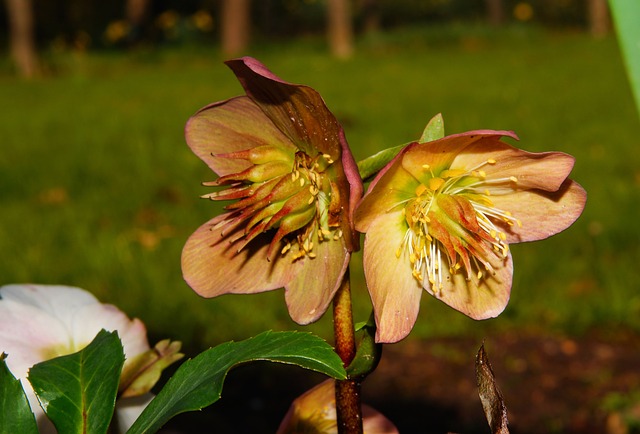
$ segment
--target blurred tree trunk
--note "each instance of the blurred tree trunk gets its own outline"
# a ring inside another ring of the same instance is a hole
[[[486,9],[487,15],[487,19],[490,25],[498,26],[503,24],[505,20],[504,5],[503,0],[485,0]]]
[[[588,0],[588,6],[589,28],[591,34],[595,37],[603,37],[608,33],[611,27],[610,19],[606,0]]]
[[[328,0],[328,23],[327,27],[328,37],[331,53],[338,58],[349,58],[353,53],[353,30],[349,0]]]
[[[32,0],[6,0],[6,5],[10,31],[10,43],[11,55],[21,76],[29,78],[37,75],[40,71],[39,61],[35,45],[33,10]]]
[[[148,11],[151,0],[126,0],[125,11],[125,18],[129,26],[129,43],[135,43],[142,39],[143,30],[147,16]]]
[[[366,34],[373,34],[379,32],[380,28],[380,21],[379,0],[363,0],[362,3],[363,27],[363,32]]]
[[[238,55],[248,47],[250,36],[250,0],[222,0],[221,26],[222,50],[225,55]]]

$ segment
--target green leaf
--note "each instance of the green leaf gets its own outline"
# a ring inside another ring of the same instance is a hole
[[[346,373],[339,358],[330,345],[320,338],[308,333],[292,332],[264,332],[253,338],[238,342],[227,342],[203,352],[194,358],[184,362],[156,397],[147,407],[127,433],[130,434],[155,432],[172,417],[182,412],[199,410],[214,403],[220,398],[224,380],[229,370],[237,364],[253,361],[261,360],[291,364],[323,373],[338,379],[346,379]]]
[[[359,173],[362,179],[365,181],[374,176],[378,172],[398,154],[402,149],[408,145],[409,143],[386,149],[362,160],[357,163]]]
[[[412,142],[386,149],[362,160],[357,163],[359,173],[363,181],[368,181],[383,168],[404,148]],[[425,128],[418,143],[423,143],[440,139],[444,137],[444,122],[441,114],[436,114],[429,122]]]
[[[97,434],[106,433],[113,414],[120,375],[124,361],[123,347],[116,332],[109,332],[102,330],[90,344],[82,350],[73,354],[59,357],[34,365],[29,372],[28,377],[47,415],[52,421],[60,433],[70,434],[75,433]]]
[[[418,143],[424,143],[440,139],[444,137],[444,123],[443,119],[442,114],[439,113],[432,118],[429,122],[425,128],[421,137]]]
[[[7,367],[5,359],[8,356],[4,353],[0,355],[0,434],[13,434],[17,433],[26,434],[38,434],[38,431],[35,418],[32,412],[27,398],[20,381],[14,377]]]
[[[621,48],[626,64],[627,70],[638,112],[640,115],[640,24],[640,2],[637,0],[610,0],[610,5],[615,23]]]
[[[372,312],[368,321],[362,325],[357,327],[356,331],[362,332],[357,349],[356,354],[346,370],[350,379],[357,379],[361,382],[368,375],[376,369],[382,355],[382,344],[375,343],[376,326],[374,313]]]

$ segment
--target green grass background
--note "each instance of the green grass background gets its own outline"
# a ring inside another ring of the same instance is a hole
[[[343,62],[327,57],[322,40],[311,39],[258,45],[249,52],[286,80],[310,85],[320,92],[342,123],[357,160],[387,147],[417,139],[430,117],[443,112],[447,133],[483,128],[516,130],[521,139],[518,146],[531,151],[556,150],[573,154],[578,159],[572,175],[590,194],[584,214],[573,227],[552,239],[513,247],[515,274],[511,302],[499,318],[476,323],[425,295],[419,320],[410,338],[467,334],[481,335],[506,330],[579,334],[595,329],[608,332],[623,330],[640,331],[640,151],[639,124],[615,38],[594,39],[582,33],[545,31],[537,28],[451,26],[407,29],[360,40],[355,57]],[[198,196],[207,192],[199,183],[216,177],[188,150],[183,138],[184,123],[200,106],[239,94],[241,90],[216,48],[186,46],[124,53],[48,53],[51,76],[33,81],[22,81],[12,76],[7,64],[0,64],[0,283],[31,282],[80,286],[146,322],[153,339],[168,337],[181,340],[194,349],[254,335],[263,330],[301,328],[331,339],[330,315],[310,327],[298,327],[288,318],[281,290],[253,296],[226,296],[210,300],[199,299],[182,281],[179,252],[190,233],[220,210]],[[357,254],[352,270],[356,321],[367,319],[370,308]]]

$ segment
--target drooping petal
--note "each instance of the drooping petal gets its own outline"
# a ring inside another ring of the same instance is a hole
[[[328,109],[319,93],[307,86],[297,85],[286,82],[273,74],[261,63],[255,59],[248,57],[227,61],[226,64],[232,69],[248,95],[264,112],[273,122],[296,146],[310,155],[314,155],[316,150],[338,159],[342,150],[339,140],[342,129],[334,116]]]
[[[549,192],[534,190],[518,191],[508,195],[498,196],[492,196],[491,199],[495,207],[508,211],[521,222],[521,225],[501,225],[509,243],[524,242],[544,239],[562,231],[575,222],[582,212],[586,202],[587,194],[581,186],[568,178],[557,191]]]
[[[367,284],[373,304],[377,327],[376,342],[389,343],[397,342],[407,336],[415,323],[418,314],[422,288],[411,272],[411,265],[405,255],[396,255],[401,246],[406,228],[402,209],[391,213],[382,214],[372,221],[365,236],[365,247],[363,257],[363,262]]]
[[[289,139],[295,146],[312,157],[319,153],[329,156],[334,162],[333,172],[335,182],[342,200],[346,203],[345,212],[347,216],[341,220],[341,225],[349,251],[358,250],[359,238],[353,227],[353,213],[362,194],[363,188],[356,164],[345,137],[344,131],[335,117],[327,107],[319,93],[310,87],[289,83],[279,78],[258,61],[250,57],[245,57],[225,62],[235,74],[249,97],[265,114]]]
[[[247,97],[241,96],[206,106],[190,118],[185,127],[185,136],[187,143],[196,155],[200,158],[216,173],[221,176],[240,172],[251,166],[250,162],[241,159],[221,158],[215,156],[219,154],[226,154],[266,145],[277,145],[283,149],[289,149],[293,155],[296,149],[289,139],[278,129],[256,104]]]
[[[286,302],[291,318],[299,324],[308,324],[317,320],[327,309],[340,285],[349,263],[350,255],[344,243],[332,240],[319,243],[314,249],[316,258],[303,257],[291,264],[293,278],[285,287]]]
[[[443,267],[443,288],[436,291],[427,283],[425,289],[436,298],[473,319],[479,320],[496,317],[504,310],[509,300],[512,281],[513,267],[511,255],[509,253],[505,259],[499,254],[494,252],[484,259],[492,266],[492,272],[484,269],[479,269],[484,275],[479,279],[474,275],[467,277],[466,273],[457,272],[452,274],[447,267]]]
[[[364,190],[361,178],[358,169],[357,164],[352,154],[343,132],[341,128],[340,135],[340,141],[342,149],[342,167],[348,186],[344,182],[342,173],[338,172],[336,181],[341,184],[340,190],[349,192],[349,196],[348,219],[342,219],[347,222],[342,226],[348,226],[349,232],[342,228],[345,234],[352,233],[351,240],[347,239],[347,245],[350,251],[355,251],[359,250],[359,235],[355,229],[355,212]]]

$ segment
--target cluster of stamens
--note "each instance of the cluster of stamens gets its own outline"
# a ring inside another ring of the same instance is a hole
[[[333,193],[331,184],[325,171],[335,161],[329,154],[321,154],[311,157],[302,151],[293,152],[266,145],[230,154],[214,155],[219,158],[247,159],[252,165],[244,171],[224,176],[206,185],[223,186],[228,188],[203,196],[213,200],[238,199],[224,208],[229,211],[213,221],[212,230],[222,229],[221,235],[234,245],[238,253],[259,235],[271,230],[275,231],[267,252],[267,258],[271,259],[273,251],[281,242],[285,245],[279,250],[281,255],[291,254],[292,262],[304,257],[315,258],[314,243],[338,239],[343,235],[337,224],[332,223],[329,217]]]
[[[502,178],[487,178],[483,166],[496,164],[495,159],[489,159],[470,169],[446,169],[435,175],[430,165],[422,165],[428,180],[427,185],[422,183],[415,189],[415,196],[405,202],[405,219],[408,226],[401,244],[396,253],[397,258],[404,252],[408,253],[413,275],[422,285],[427,279],[434,293],[440,292],[444,285],[444,266],[452,276],[462,270],[466,273],[466,280],[476,279],[480,280],[493,273],[493,269],[486,256],[488,248],[492,249],[503,258],[507,258],[509,250],[506,233],[501,229],[504,225],[511,226],[516,225],[521,226],[521,222],[508,211],[495,208],[489,196],[509,193],[516,189],[518,180],[514,176]],[[462,201],[465,222],[457,221],[452,231],[451,222],[444,222],[452,216],[443,216],[444,211],[440,209],[438,203],[439,195],[456,196],[458,201]],[[443,229],[447,231],[448,241],[441,240]]]

